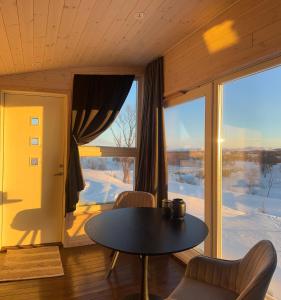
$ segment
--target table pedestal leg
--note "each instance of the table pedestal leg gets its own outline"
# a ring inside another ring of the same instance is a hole
[[[141,292],[140,299],[143,300],[149,300],[148,285],[148,256],[144,255],[143,254],[141,259],[142,263],[142,270],[141,287]]]
[[[136,294],[127,296],[123,299],[125,300],[161,300],[164,298],[158,297],[159,296],[149,294],[148,289],[148,256],[144,255],[141,256],[142,267],[141,289],[140,294]]]

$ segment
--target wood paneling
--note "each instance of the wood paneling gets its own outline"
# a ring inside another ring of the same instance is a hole
[[[165,54],[165,96],[170,95],[181,90],[187,90],[211,81],[227,74],[257,63],[263,60],[275,57],[281,54],[281,0],[240,0],[231,7],[208,24],[195,33],[189,36]]]
[[[129,294],[139,292],[141,268],[140,259],[136,256],[121,254],[116,267],[111,276],[110,280],[105,279],[106,271],[109,265],[110,259],[110,251],[96,245],[92,246],[80,247],[75,248],[61,249],[61,254],[65,275],[61,277],[19,281],[6,283],[0,283],[0,299],[19,300],[48,300],[52,299],[67,300],[119,300]],[[150,291],[163,297],[167,297],[176,286],[182,277],[184,272],[185,267],[174,258],[170,256],[159,256],[149,258],[149,285]],[[5,256],[2,252],[0,255]]]
[[[87,65],[104,66],[142,66],[157,56],[162,55],[164,51],[192,32],[211,21],[214,17],[231,5],[233,0],[135,0],[17,0],[0,0],[1,15],[0,20],[0,74],[19,73],[48,69],[66,68],[72,66],[83,66]],[[143,18],[137,18],[136,14],[141,12],[145,14]]]
[[[135,67],[132,68],[128,67],[76,67],[70,68],[54,70],[41,71],[25,73],[0,76],[0,89],[28,91],[53,92],[58,93],[62,93],[71,96],[72,87],[74,74],[134,74],[137,76],[141,76],[143,73],[143,68]]]

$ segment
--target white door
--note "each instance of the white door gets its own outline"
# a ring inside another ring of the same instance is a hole
[[[4,94],[3,127],[3,206],[2,246],[24,245],[57,242],[61,241],[62,234],[63,214],[64,176],[65,136],[65,120],[64,97],[32,94],[8,92]]]

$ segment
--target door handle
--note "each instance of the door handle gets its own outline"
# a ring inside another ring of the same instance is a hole
[[[55,173],[54,176],[63,176],[64,174],[64,172],[57,172],[59,173]]]

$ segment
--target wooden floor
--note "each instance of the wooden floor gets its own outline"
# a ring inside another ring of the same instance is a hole
[[[138,257],[129,255],[121,254],[116,268],[112,274],[110,280],[105,280],[105,272],[110,260],[110,251],[94,244],[93,246],[88,246],[64,249],[60,249],[65,273],[64,277],[20,281],[14,282],[0,283],[0,299],[11,300],[48,300],[76,299],[83,300],[110,300],[108,299],[121,300],[126,295],[139,291],[140,277],[140,261]],[[167,297],[183,276],[184,270],[184,266],[176,258],[169,256],[160,256],[156,257],[151,257],[149,261],[149,287],[151,292],[163,297]]]

